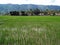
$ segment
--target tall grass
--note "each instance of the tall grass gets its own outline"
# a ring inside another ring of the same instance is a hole
[[[52,17],[54,16],[40,16],[42,17],[34,16],[24,16],[26,17],[22,16],[18,17],[19,16],[15,17],[17,16],[1,16],[0,19],[0,45],[60,45],[60,17],[56,16]]]

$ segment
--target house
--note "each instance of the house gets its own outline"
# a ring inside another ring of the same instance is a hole
[[[54,14],[58,15],[56,16],[60,16],[60,12]]]

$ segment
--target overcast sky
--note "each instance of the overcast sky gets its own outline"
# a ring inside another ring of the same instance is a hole
[[[59,5],[60,7],[60,0],[0,0],[0,4],[32,4],[45,5]]]

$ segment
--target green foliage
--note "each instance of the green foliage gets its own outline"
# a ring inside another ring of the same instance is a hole
[[[33,12],[34,14],[38,16],[40,13],[40,11],[37,7]]]
[[[60,17],[58,16],[39,16],[41,17],[37,16],[19,16],[21,17],[17,16],[0,16],[0,25],[1,23],[0,28],[0,45],[60,45]]]

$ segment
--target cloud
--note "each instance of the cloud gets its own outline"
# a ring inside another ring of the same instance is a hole
[[[50,4],[54,5],[59,5],[60,7],[60,0],[56,0]]]
[[[14,4],[32,4],[45,5],[60,5],[60,0],[1,0],[0,3],[1,4],[11,3]]]

